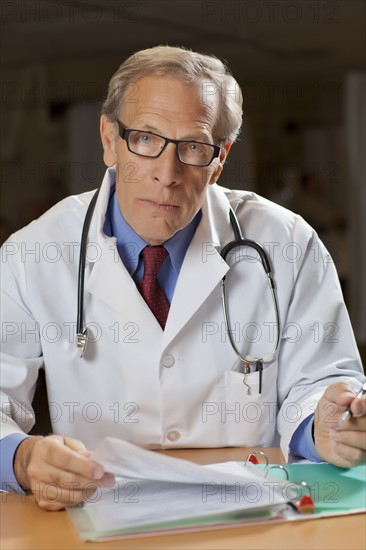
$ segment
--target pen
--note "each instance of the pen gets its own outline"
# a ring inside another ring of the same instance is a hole
[[[339,422],[344,422],[349,420],[353,415],[351,411],[350,405],[349,405],[340,417]],[[359,398],[366,394],[366,381],[365,381],[362,386],[359,392],[356,397],[357,398]]]

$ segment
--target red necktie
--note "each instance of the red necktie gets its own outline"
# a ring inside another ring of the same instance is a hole
[[[146,246],[141,252],[144,265],[144,273],[141,281],[138,287],[141,294],[163,329],[164,329],[169,309],[169,304],[157,279],[158,272],[168,252],[163,246]]]

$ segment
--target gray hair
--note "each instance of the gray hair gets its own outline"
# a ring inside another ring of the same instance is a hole
[[[174,76],[188,83],[201,84],[201,97],[203,101],[219,93],[219,101],[218,118],[214,129],[215,137],[221,142],[235,141],[239,133],[242,121],[242,93],[238,84],[225,64],[215,56],[202,54],[188,50],[182,47],[173,47],[162,45],[136,52],[124,61],[112,77],[109,83],[108,93],[102,108],[102,112],[109,120],[114,121],[118,118],[121,105],[125,101],[133,101],[133,96],[136,89],[135,82],[146,75],[167,76]]]

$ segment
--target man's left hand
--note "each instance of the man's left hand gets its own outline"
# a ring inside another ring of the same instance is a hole
[[[366,395],[356,399],[353,391],[349,385],[343,382],[339,382],[329,386],[324,393],[318,404],[314,418],[314,435],[316,450],[320,457],[326,461],[341,467],[352,467],[366,462]],[[349,420],[340,421],[341,416],[350,404],[352,415]]]

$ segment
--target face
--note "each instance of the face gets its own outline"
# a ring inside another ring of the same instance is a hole
[[[116,165],[116,193],[120,209],[127,223],[147,242],[152,245],[160,245],[189,224],[202,206],[207,186],[217,181],[223,167],[223,163],[232,144],[222,147],[219,158],[215,159],[209,167],[198,167],[186,165],[180,162],[176,154],[176,145],[170,142],[158,158],[145,158],[129,152],[126,141],[116,137],[116,124],[101,116],[101,135],[104,151],[104,160],[107,166]],[[136,82],[136,92],[133,97],[134,102],[125,101],[121,108],[119,118],[126,128],[140,129],[158,134],[171,139],[200,141],[217,145],[213,137],[213,130],[217,119],[218,103],[215,95],[211,102],[203,102],[200,97],[198,88],[169,77],[146,76]]]

